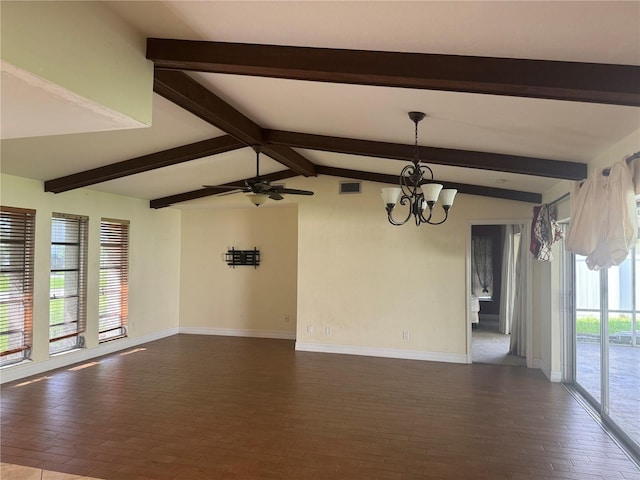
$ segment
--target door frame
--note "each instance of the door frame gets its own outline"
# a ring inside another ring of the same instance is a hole
[[[468,220],[466,247],[466,286],[465,290],[466,294],[466,357],[468,365],[473,363],[471,347],[472,339],[472,314],[470,306],[471,290],[472,281],[471,274],[471,257],[472,235],[472,227],[475,225],[507,225],[516,224],[518,225],[525,224],[529,229],[531,224],[531,218],[526,219],[480,219]],[[531,256],[527,256],[526,260],[529,264],[527,271],[528,288],[527,295],[527,304],[525,316],[525,327],[527,331],[526,352],[526,364],[527,368],[533,368],[533,357],[532,352],[533,348],[532,327],[532,268]]]

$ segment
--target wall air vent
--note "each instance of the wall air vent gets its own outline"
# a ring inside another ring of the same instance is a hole
[[[340,194],[361,194],[361,182],[344,181],[346,182],[340,182],[339,191]]]

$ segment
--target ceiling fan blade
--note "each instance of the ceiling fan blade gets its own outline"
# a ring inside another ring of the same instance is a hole
[[[210,185],[203,185],[203,189],[204,188],[212,190],[216,190],[220,192],[220,193],[233,191],[241,189],[241,187],[235,186],[228,186],[216,185],[218,186]]]
[[[215,196],[224,196],[239,193],[252,191],[248,188],[242,188],[238,186],[217,186],[203,185],[203,189],[204,188],[211,190],[216,191]]]
[[[314,195],[314,192],[305,190],[301,190],[285,188],[274,188],[272,191],[283,194],[300,195]]]
[[[215,195],[215,197],[220,197],[235,194],[239,193],[243,193],[246,191],[244,190],[236,189],[236,190],[225,192],[220,193]]]
[[[269,198],[273,200],[281,200],[284,198],[279,192],[275,191],[271,191],[269,194]]]

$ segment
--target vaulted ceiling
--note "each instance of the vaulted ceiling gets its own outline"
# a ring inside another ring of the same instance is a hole
[[[251,146],[262,146],[261,172],[273,180],[325,175],[395,184],[402,166],[413,157],[413,126],[406,113],[413,109],[428,114],[419,127],[420,158],[433,167],[437,180],[464,193],[537,203],[541,194],[560,180],[586,178],[586,162],[640,127],[640,2],[271,2],[108,2],[109,7],[146,37],[146,55],[155,66],[153,125],[147,129],[9,139],[2,142],[2,172],[42,180],[46,191],[57,193],[83,187],[148,199],[151,207],[215,205],[215,194],[232,190],[256,172]],[[202,188],[203,184],[228,185],[219,189]]]

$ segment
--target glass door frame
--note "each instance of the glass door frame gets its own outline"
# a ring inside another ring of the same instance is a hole
[[[619,440],[636,461],[640,461],[640,445],[624,431],[617,424],[608,414],[610,406],[609,389],[609,377],[610,373],[609,354],[608,318],[609,314],[608,303],[608,269],[599,270],[600,279],[600,402],[583,386],[579,382],[577,378],[577,369],[576,288],[576,256],[562,247],[562,264],[561,269],[563,292],[561,305],[563,310],[562,332],[563,336],[562,343],[563,347],[562,358],[562,382],[579,393],[600,418],[604,428],[610,430]],[[635,309],[637,305],[635,282],[639,280],[636,273],[635,258],[632,264],[632,276],[634,292],[632,304],[632,345],[636,346],[634,329],[637,321]]]

